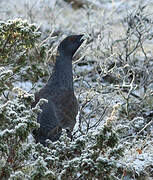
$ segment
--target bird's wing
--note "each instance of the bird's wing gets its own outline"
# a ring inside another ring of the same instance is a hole
[[[49,139],[53,141],[57,140],[59,138],[61,131],[61,129],[59,125],[59,121],[56,115],[56,109],[55,104],[52,100],[52,96],[50,95],[47,96],[46,93],[41,90],[42,91],[38,91],[40,92],[35,93],[35,104],[34,102],[33,107],[38,103],[39,99],[44,98],[48,100],[48,102],[43,103],[43,105],[41,107],[42,112],[38,114],[37,121],[39,124],[40,122],[40,128],[38,130],[34,130],[33,133],[35,138],[37,142],[42,142],[40,143],[45,144],[45,140],[48,139]]]
[[[64,128],[70,128],[70,130],[73,130],[73,128],[76,122],[76,116],[78,112],[78,103],[76,98],[73,92],[74,91],[64,91],[53,100],[55,104],[55,109],[56,115],[59,121],[61,127]]]

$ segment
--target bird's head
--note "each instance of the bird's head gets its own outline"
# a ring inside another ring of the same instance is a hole
[[[70,56],[68,57],[73,57],[73,56],[79,47],[80,47],[84,40],[83,37],[83,35],[73,35],[66,37],[59,45],[58,47],[58,51],[59,55],[63,55],[67,57]]]

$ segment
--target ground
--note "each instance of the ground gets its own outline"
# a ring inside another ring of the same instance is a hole
[[[5,20],[17,18],[27,19],[29,23],[34,23],[38,25],[42,32],[42,38],[46,38],[50,33],[54,32],[61,35],[56,44],[67,35],[72,34],[84,34],[87,40],[74,58],[78,60],[73,64],[74,76],[74,82],[75,92],[80,104],[80,112],[78,116],[76,126],[73,132],[77,135],[80,123],[82,126],[81,131],[86,132],[100,127],[100,125],[112,120],[117,129],[122,128],[122,132],[120,135],[120,142],[125,148],[125,153],[120,162],[132,169],[135,174],[142,174],[142,178],[150,180],[153,176],[152,172],[153,158],[153,130],[151,122],[153,120],[152,116],[153,104],[152,95],[145,103],[150,103],[143,112],[136,112],[131,109],[126,117],[124,114],[125,109],[123,107],[126,103],[126,93],[119,93],[118,88],[118,81],[115,77],[113,81],[105,78],[108,73],[109,60],[110,61],[117,59],[117,54],[121,53],[118,45],[112,48],[116,48],[111,55],[108,52],[112,41],[114,42],[126,36],[126,26],[124,23],[128,14],[137,10],[140,4],[140,0],[126,0],[82,1],[86,4],[84,8],[72,8],[70,4],[69,5],[61,0],[58,1],[54,0],[51,1],[47,0],[22,0],[24,1],[17,0],[13,1],[9,0],[0,0],[0,20]],[[144,50],[149,58],[153,59],[153,40],[146,40],[143,44]],[[146,94],[143,86],[140,86],[132,91],[135,94],[140,97],[145,97]],[[18,82],[16,85],[28,91],[33,87],[28,80],[27,82]],[[153,2],[149,1],[142,2],[147,6],[146,12],[152,17],[151,13],[153,12]],[[137,48],[136,56],[140,62],[145,58],[141,48]],[[132,96],[130,100],[131,106],[134,101],[134,105],[140,103],[138,98]],[[153,83],[150,83],[147,88],[149,92],[153,92]],[[123,72],[115,72],[120,76]],[[152,115],[144,117],[148,112]],[[82,116],[80,114],[83,114],[85,121],[82,120]],[[138,108],[138,106],[133,106],[133,108]],[[108,57],[106,58],[106,53],[108,53]],[[52,42],[51,38],[48,42]],[[144,69],[140,65],[140,69]],[[122,70],[123,69],[117,69],[117,71]],[[39,86],[43,86],[42,82]],[[152,26],[150,31],[152,33]],[[139,107],[141,111],[143,110]]]

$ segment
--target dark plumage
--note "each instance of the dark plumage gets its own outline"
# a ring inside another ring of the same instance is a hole
[[[74,94],[73,82],[72,63],[72,57],[83,42],[83,38],[82,40],[83,35],[71,35],[66,38],[62,41],[58,47],[58,56],[57,56],[55,65],[53,69],[53,72],[46,85],[39,92],[35,93],[35,103],[33,104],[33,108],[41,98],[47,99],[49,103],[45,103],[41,106],[42,111],[39,115],[38,113],[38,118],[37,120],[39,124],[40,122],[40,127],[38,130],[34,130],[33,134],[36,141],[41,143],[45,146],[45,141],[46,139],[50,139],[51,141],[55,141],[59,139],[61,132],[62,128],[69,129],[71,133],[76,122],[76,116],[78,112],[78,105],[77,100]]]

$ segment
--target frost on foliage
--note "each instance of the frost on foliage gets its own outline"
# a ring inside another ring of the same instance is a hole
[[[31,173],[30,176],[32,179],[41,179],[42,177],[45,178],[50,179],[54,179],[55,177],[54,173],[50,170],[47,168],[47,164],[44,160],[43,157],[39,156],[38,158],[33,165],[34,167],[34,168]]]
[[[14,73],[10,70],[8,70],[3,67],[0,67],[0,94],[5,90],[9,89],[9,87],[7,86],[8,80],[9,82],[10,76]]]
[[[43,157],[45,162],[48,163],[45,165],[51,169],[60,179],[65,179],[70,178],[77,179],[78,177],[82,179],[87,179],[91,177],[98,178],[102,176],[106,179],[113,177],[112,174],[116,172],[117,168],[117,163],[119,158],[122,154],[123,150],[121,146],[118,146],[118,139],[116,133],[112,131],[112,127],[105,126],[100,128],[102,129],[95,132],[91,132],[87,134],[74,139],[74,141],[70,141],[70,139],[66,136],[66,132],[64,129],[59,141],[55,142],[48,141],[48,147],[44,147],[40,144],[36,144],[36,152],[35,157],[39,160],[39,153]]]
[[[14,84],[18,82],[31,81],[31,83],[34,82],[38,81],[39,77],[43,77],[48,74],[46,69],[45,71],[43,67],[42,68],[43,61],[44,63],[45,50],[44,45],[42,46],[40,45],[37,49],[37,53],[35,48],[37,47],[38,39],[41,35],[41,33],[36,25],[28,23],[26,20],[18,19],[13,19],[15,20],[1,21],[0,22],[0,58],[1,66],[2,66],[6,67],[7,71],[0,71],[0,83],[0,87],[3,87],[3,84],[5,84],[4,87],[8,84],[7,88],[3,89],[3,90],[7,89],[12,90]],[[11,77],[9,82],[5,81],[5,83],[1,82],[6,80],[5,75],[11,73]],[[40,54],[36,56],[36,54]]]
[[[145,121],[143,117],[135,117],[132,121],[132,126],[137,130],[141,130],[145,125]]]
[[[130,175],[132,171],[136,176],[140,176],[144,175],[144,176],[152,172],[153,156],[149,149],[148,150],[144,148],[143,150],[138,149],[134,148],[130,150],[129,149],[125,151],[125,153],[124,157],[120,159],[121,162],[126,164],[126,165],[127,172],[128,170]],[[153,150],[152,146],[152,142],[149,142],[150,146],[150,149]]]
[[[0,21],[0,38],[1,42],[0,43],[0,48],[2,49],[2,53],[0,54],[0,58],[3,58],[3,62],[4,64],[9,62],[16,61],[16,59],[19,63],[19,59],[22,58],[24,59],[27,52],[25,51],[27,51],[33,47],[35,43],[37,38],[40,37],[40,32],[37,31],[37,27],[33,24],[30,24],[26,21],[24,21],[20,19],[17,19],[13,20],[9,20],[7,21],[8,22]],[[7,38],[7,42],[6,40]]]
[[[13,73],[11,70],[5,70],[5,68],[4,67],[0,67],[0,79],[1,81],[5,81],[7,77],[11,76]]]
[[[133,96],[134,89],[128,93],[130,98],[124,100],[121,95],[117,95],[118,91],[123,89],[117,84],[123,81],[123,85],[126,85],[131,77],[131,70],[136,73],[136,83],[142,80],[142,84],[148,91],[147,84],[151,78],[152,43],[148,44],[150,38],[152,38],[152,33],[148,34],[139,32],[142,37],[138,43],[142,43],[136,51],[132,48],[137,44],[137,37],[132,38],[131,33],[140,34],[134,31],[145,26],[149,29],[149,26],[144,21],[148,23],[148,17],[141,16],[142,12],[136,10],[135,2],[131,1],[123,2],[97,1],[101,6],[92,6],[80,8],[74,10],[62,0],[56,1],[52,8],[50,5],[51,1],[43,1],[39,0],[34,5],[30,0],[26,1],[4,1],[0,2],[1,7],[6,7],[6,11],[0,14],[7,14],[6,20],[13,17],[26,17],[32,22],[36,22],[42,25],[40,29],[43,30],[43,38],[47,36],[50,31],[54,32],[57,39],[52,39],[51,35],[45,43],[41,43],[41,47],[36,43],[40,34],[35,26],[21,20],[17,20],[5,22],[0,22],[0,59],[6,69],[0,70],[0,94],[1,96],[0,103],[4,100],[3,91],[7,91],[12,90],[14,84],[26,81],[31,82],[31,89],[34,82],[42,83],[46,74],[48,76],[44,64],[49,65],[45,62],[51,60],[50,52],[52,51],[52,47],[58,44],[57,38],[61,39],[65,36],[72,33],[82,33],[91,38],[91,42],[87,42],[84,52],[85,58],[80,59],[80,63],[76,63],[76,77],[80,78],[75,84],[77,95],[82,96],[80,104],[86,99],[83,94],[87,94],[87,89],[91,90],[94,86],[94,91],[97,93],[96,98],[92,92],[89,98],[89,102],[86,106],[83,116],[85,121],[92,122],[102,114],[104,107],[111,106],[119,102],[122,104],[123,112],[118,115],[118,112],[114,105],[111,115],[106,119],[102,117],[102,124],[107,121],[107,126],[103,127],[97,132],[84,133],[79,137],[74,137],[74,141],[71,142],[64,131],[59,141],[55,142],[48,141],[48,147],[44,147],[40,144],[26,144],[27,131],[31,132],[35,123],[32,121],[39,109],[39,104],[32,110],[28,107],[31,100],[30,95],[21,92],[17,99],[5,99],[5,103],[0,107],[0,142],[0,174],[10,174],[10,179],[31,179],[31,174],[36,179],[50,179],[54,178],[53,174],[57,175],[57,179],[115,179],[114,176],[118,175],[118,179],[124,179],[123,175],[123,166],[127,168],[131,167],[133,172],[139,174],[147,167],[152,166],[152,152],[136,154],[128,150],[129,154],[125,152],[124,157],[120,159],[122,152],[122,147],[118,142],[118,138],[115,132],[108,125],[114,121],[119,125],[117,129],[123,132],[120,141],[123,145],[127,144],[131,147],[136,143],[140,142],[139,137],[135,137],[136,133],[140,133],[144,139],[141,143],[142,151],[153,142],[140,131],[145,127],[147,120],[143,115],[141,106],[133,106],[133,104],[139,104]],[[132,31],[126,31],[127,24],[125,6],[132,11],[134,7],[135,19],[133,15],[130,24],[136,21],[141,22],[140,26],[131,24]],[[124,104],[129,103],[129,116],[125,115]],[[49,50],[46,55],[47,48],[46,43],[49,39]],[[151,104],[152,96],[148,96],[149,101],[145,101]],[[96,109],[100,103],[103,106],[97,111]],[[96,110],[94,114],[89,118],[90,113]],[[132,52],[126,59],[124,55]],[[132,138],[135,138],[134,143],[130,143]],[[82,131],[85,132],[86,128],[82,127]],[[22,142],[24,142],[24,147],[21,147]],[[125,36],[126,32],[131,36]],[[114,67],[110,66],[113,61]],[[41,99],[40,104],[45,101]],[[146,45],[143,43],[147,39]],[[12,145],[8,149],[8,144]],[[140,58],[139,53],[143,54]],[[91,4],[95,2],[90,0]],[[147,111],[151,113],[150,108]],[[29,117],[32,122],[28,121]],[[145,103],[143,106],[145,111]],[[17,167],[25,167],[19,169]],[[153,8],[148,8],[149,11]],[[125,49],[126,44],[128,49]],[[84,80],[80,81],[81,77]]]
[[[14,175],[14,167],[16,170],[20,169],[20,166],[28,159],[29,159],[33,147],[27,144],[26,147],[24,143],[27,142],[27,138],[29,134],[30,133],[31,133],[33,129],[34,129],[40,126],[39,125],[36,121],[37,117],[37,115],[31,108],[31,104],[34,100],[34,96],[28,93],[23,91],[20,89],[15,89],[14,93],[15,92],[17,92],[17,95],[15,99],[9,100],[5,103],[0,106],[0,152],[2,159],[0,159],[0,164],[3,164],[2,166],[0,165],[0,173],[7,174],[7,176],[12,175],[12,179],[16,176],[22,176],[22,173],[18,172],[18,170]]]
[[[12,173],[10,177],[9,176],[9,180],[23,179],[28,179],[28,176],[26,175],[21,171],[17,171],[13,173]]]

